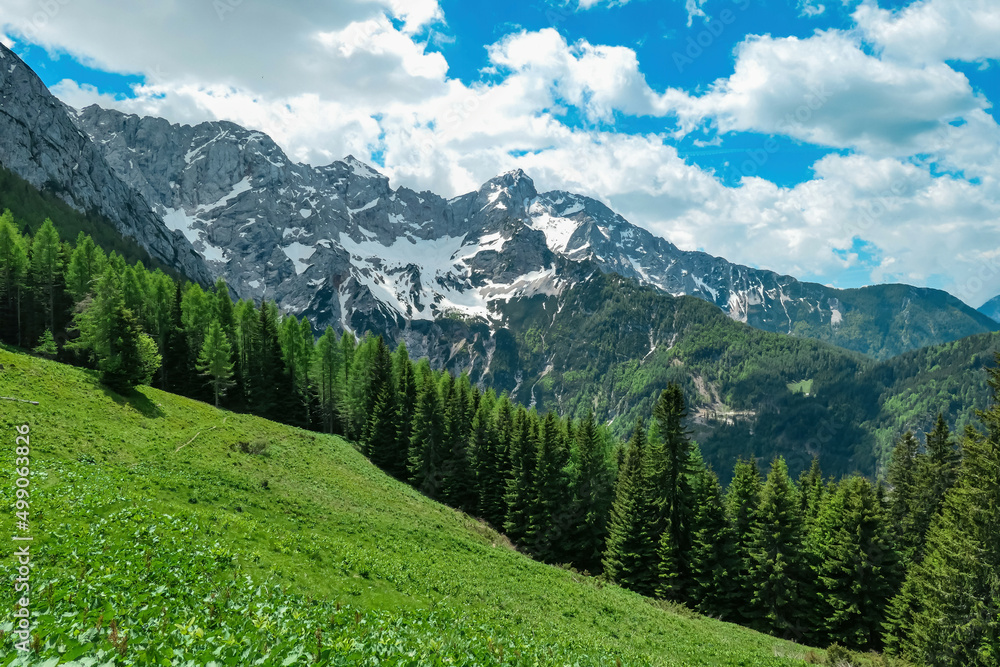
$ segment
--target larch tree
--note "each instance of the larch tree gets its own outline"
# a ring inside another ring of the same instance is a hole
[[[234,366],[232,360],[232,350],[231,345],[221,325],[217,320],[213,320],[204,339],[203,345],[199,355],[196,368],[204,375],[208,377],[213,390],[215,408],[219,408],[220,399],[234,384],[233,380]]]

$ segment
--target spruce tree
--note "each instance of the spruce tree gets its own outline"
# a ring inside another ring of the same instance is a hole
[[[939,512],[948,491],[955,485],[961,461],[961,455],[952,438],[943,414],[939,413],[934,426],[930,432],[926,433],[924,465],[919,473],[920,483],[924,496],[922,521],[919,528],[921,546],[933,516]]]
[[[640,418],[628,444],[622,465],[615,484],[614,500],[608,522],[608,533],[603,561],[604,572],[612,581],[645,595],[653,595],[657,586],[657,546],[650,521],[653,511],[648,493],[645,458],[648,452],[645,427]]]
[[[0,340],[21,346],[24,327],[22,315],[22,300],[27,287],[26,280],[29,266],[26,243],[14,224],[10,211],[6,210],[0,217]]]
[[[259,327],[260,323],[259,315],[253,302],[241,300],[236,305],[234,310],[235,326],[235,339],[237,375],[241,383],[239,404],[248,408],[254,405],[254,400],[260,369],[261,360],[259,354],[261,348]]]
[[[252,384],[253,411],[257,414],[276,421],[284,421],[288,416],[285,410],[285,402],[292,391],[289,376],[284,365],[278,331],[278,315],[276,306],[271,302],[262,304],[260,308],[256,356],[257,362]]]
[[[756,616],[753,610],[752,601],[755,588],[750,577],[750,572],[753,562],[752,557],[753,537],[755,530],[757,513],[763,484],[758,466],[755,459],[747,461],[740,459],[735,465],[732,479],[726,493],[726,510],[734,531],[736,554],[739,560],[739,569],[735,578],[739,586],[737,615],[734,619],[743,624],[749,624]]]
[[[67,270],[67,289],[76,301],[80,301],[92,290],[94,282],[102,271],[105,260],[103,250],[95,244],[92,238],[81,231],[77,238]]]
[[[706,468],[696,476],[693,486],[695,504],[692,525],[692,545],[689,559],[692,582],[692,588],[689,597],[695,608],[702,613],[726,620],[737,620],[741,594],[740,579],[741,560],[737,551],[734,529],[727,515],[721,486],[716,475]],[[668,568],[663,571],[668,575],[674,571]],[[672,583],[669,578],[664,584],[669,587]]]
[[[822,621],[817,633],[827,643],[833,642],[857,650],[878,649],[880,645],[886,606],[899,585],[900,572],[885,513],[879,502],[875,488],[868,480],[856,475],[840,481],[835,492],[823,504],[809,537],[810,548],[815,555],[814,565],[818,590],[818,616]]]
[[[532,553],[543,562],[565,562],[567,554],[565,544],[581,517],[576,515],[574,506],[571,502],[569,477],[566,468],[569,463],[569,452],[566,446],[564,430],[554,412],[549,412],[543,420],[539,438],[528,527],[526,540]]]
[[[382,467],[395,460],[396,436],[394,424],[396,407],[391,354],[382,337],[378,336],[372,342],[372,353],[367,368],[367,378],[358,378],[364,387],[361,409],[365,417],[364,428],[361,439],[364,453],[374,460],[373,462]],[[378,442],[374,441],[374,422],[380,420],[382,430]],[[378,406],[384,414],[379,414]]]
[[[181,305],[182,297],[182,289],[180,283],[176,283],[174,297],[171,303],[172,309],[171,320],[166,339],[166,348],[164,365],[165,369],[162,379],[164,386],[168,391],[181,395],[190,396],[193,391],[193,369],[187,335],[184,329]]]
[[[504,482],[504,474],[499,456],[499,446],[496,425],[496,398],[493,390],[488,390],[480,401],[472,422],[469,447],[471,464],[475,481],[476,511],[480,517],[495,527],[501,527],[505,508],[503,500]]]
[[[800,510],[807,527],[811,525],[816,519],[823,501],[826,488],[823,480],[818,458],[814,456],[809,469],[805,471],[800,475],[797,485],[800,499]]]
[[[507,507],[504,529],[507,536],[515,543],[524,545],[530,523],[530,516],[535,469],[537,458],[537,430],[532,422],[537,422],[537,414],[534,410],[530,412],[519,405],[515,413],[510,450],[510,473],[505,494],[505,500]]]
[[[811,578],[804,548],[804,527],[798,495],[788,475],[787,464],[780,456],[773,462],[762,490],[752,537],[749,578],[754,588],[752,607],[755,615],[754,624],[757,629],[782,637],[804,639],[810,626],[809,602],[806,588]]]
[[[120,305],[112,312],[108,328],[110,346],[108,356],[99,360],[102,382],[119,393],[130,392],[135,385],[148,383],[160,365],[161,359],[155,344],[149,336],[142,331],[137,318],[131,311]]]
[[[658,555],[650,567],[658,570],[658,589],[664,597],[681,602],[691,602],[690,592],[693,585],[688,560],[692,543],[691,521],[693,508],[692,479],[699,471],[695,463],[694,448],[682,421],[687,415],[682,389],[673,382],[662,393],[654,406],[653,413],[658,437],[651,438],[646,465],[647,491],[652,512],[650,531],[658,546]]]
[[[392,357],[383,339],[378,336],[374,359],[370,368],[370,376],[368,391],[373,401],[368,409],[364,445],[373,463],[391,474],[399,474],[408,454],[407,449],[399,449],[398,429],[396,422],[398,417],[397,406],[397,389],[393,380]]]
[[[576,445],[577,473],[573,483],[573,502],[577,508],[577,515],[581,518],[570,545],[574,563],[583,570],[593,573],[599,572],[607,534],[607,523],[614,492],[614,478],[608,464],[607,448],[595,422],[594,415],[591,410],[574,431],[574,437]]]
[[[319,395],[322,430],[327,433],[340,432],[338,409],[341,377],[340,370],[342,359],[338,344],[337,335],[331,326],[327,327],[317,343],[315,359],[316,369],[315,373]],[[407,449],[409,442],[408,437],[404,442]]]
[[[57,292],[63,272],[63,261],[59,236],[51,219],[47,218],[32,239],[30,261],[30,271],[34,288],[37,292],[35,300],[42,317],[40,329],[56,330],[58,313],[56,308]],[[58,322],[60,327],[64,322]]]
[[[46,329],[37,342],[36,346],[31,350],[36,354],[51,359],[55,359],[58,354],[59,350],[51,331]]]
[[[396,390],[395,402],[396,408],[396,449],[401,456],[387,468],[388,472],[401,479],[405,478],[407,471],[407,459],[412,429],[413,417],[416,411],[417,389],[415,371],[404,342],[400,342],[393,356],[393,379]]]
[[[921,480],[925,456],[920,453],[920,445],[912,432],[908,431],[899,440],[892,453],[888,469],[887,480],[891,488],[891,506],[890,515],[895,538],[901,556],[906,564],[919,561],[923,536],[922,531],[923,519],[926,514],[924,500],[926,496],[921,486]]]
[[[431,498],[437,498],[441,489],[445,442],[444,412],[441,406],[437,387],[432,377],[424,377],[418,388],[416,410],[413,420],[408,462],[411,481],[415,487]]]
[[[228,287],[223,279],[219,277],[214,287],[215,318],[219,323],[223,333],[230,344],[230,349],[232,369],[232,387],[238,389],[234,391],[226,391],[227,405],[236,409],[245,409],[245,398],[242,389],[245,383],[237,339],[238,339],[236,312],[236,308],[231,298]]]

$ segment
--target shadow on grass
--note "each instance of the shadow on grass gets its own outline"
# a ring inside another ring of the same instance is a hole
[[[164,417],[166,413],[156,404],[146,396],[138,391],[132,390],[126,394],[120,394],[105,385],[101,384],[97,378],[95,373],[93,378],[95,383],[105,395],[119,405],[130,407],[138,412],[148,418],[157,418]]]

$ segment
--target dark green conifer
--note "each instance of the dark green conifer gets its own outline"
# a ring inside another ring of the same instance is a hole
[[[805,639],[809,628],[809,601],[806,588],[811,579],[804,547],[804,525],[800,509],[800,501],[788,474],[787,466],[783,458],[779,457],[773,462],[762,490],[752,537],[749,579],[754,589],[752,607],[755,616],[753,623],[756,629],[787,638]]]
[[[612,581],[646,595],[653,595],[657,585],[657,547],[650,520],[653,515],[653,509],[649,500],[645,458],[648,452],[645,427],[640,418],[628,444],[622,467],[619,471],[614,490],[614,500],[608,522],[608,534],[603,561],[604,572]]]

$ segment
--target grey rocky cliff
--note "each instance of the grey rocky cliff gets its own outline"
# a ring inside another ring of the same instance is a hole
[[[170,232],[140,193],[122,181],[118,174],[127,171],[110,167],[105,156],[75,124],[71,116],[75,113],[52,95],[33,71],[22,62],[18,56],[0,43],[0,163],[39,189],[47,189],[57,194],[72,207],[82,212],[96,212],[110,221],[121,235],[133,238],[155,258],[169,266],[176,267],[191,279],[207,284],[213,277],[204,261],[187,240]]]

